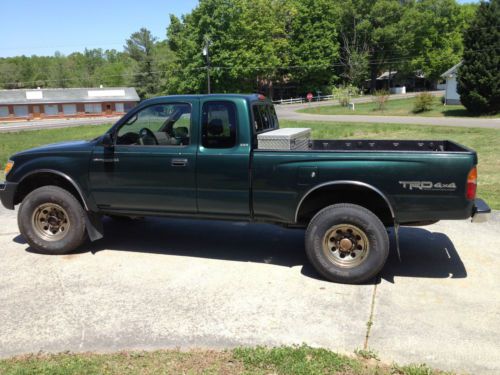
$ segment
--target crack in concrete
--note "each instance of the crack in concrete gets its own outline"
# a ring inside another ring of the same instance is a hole
[[[377,279],[374,285],[373,293],[372,294],[372,298],[369,317],[367,323],[366,322],[367,327],[363,349],[366,350],[368,349],[368,343],[370,335],[372,324],[373,326],[373,317],[375,304],[377,288],[378,284],[380,281],[380,277],[377,276]]]
[[[80,327],[80,335],[79,350],[83,347],[85,339],[85,323],[83,318],[78,307],[74,304],[70,297],[70,293],[66,287],[60,274],[58,270],[55,270],[54,274],[60,286],[60,288],[64,300],[67,300],[71,308],[68,312],[70,314]],[[77,287],[80,289],[80,279]]]

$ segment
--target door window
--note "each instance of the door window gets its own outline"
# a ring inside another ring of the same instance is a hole
[[[202,145],[207,148],[230,148],[236,146],[236,130],[237,126],[236,119],[236,108],[234,103],[225,101],[216,101],[212,102],[207,102],[203,104],[202,127]]]
[[[144,108],[135,114],[118,130],[116,143],[120,145],[168,146],[181,146],[188,145],[190,140],[191,106],[185,103],[174,104],[170,103],[168,104],[160,104],[154,105]]]

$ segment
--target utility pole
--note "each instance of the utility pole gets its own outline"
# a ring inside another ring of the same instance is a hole
[[[207,38],[205,38],[205,44],[202,52],[206,59],[207,79],[207,89],[209,95],[211,92],[210,73],[210,56],[209,52],[210,40],[207,36]]]

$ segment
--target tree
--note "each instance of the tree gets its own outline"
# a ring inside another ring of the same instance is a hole
[[[72,76],[67,68],[67,58],[58,51],[56,51],[54,55],[50,69],[50,73],[49,80],[52,87],[58,87],[62,88],[71,87],[70,81]]]
[[[137,32],[133,33],[130,38],[126,40],[125,50],[136,63],[136,67],[134,73],[134,79],[133,81],[139,95],[143,98],[154,96],[158,92],[159,88],[158,82],[156,78],[154,54],[154,50],[156,39],[147,28],[142,28]]]
[[[289,63],[289,43],[285,30],[287,4],[284,0],[256,0],[251,2],[243,0],[201,0],[197,7],[188,15],[183,16],[181,20],[172,15],[170,25],[167,31],[169,45],[176,54],[177,62],[172,68],[176,78],[170,82],[170,92],[206,92],[206,62],[201,52],[208,40],[210,53],[212,82],[214,87],[213,91],[255,91],[259,83],[272,87],[274,81],[279,80],[281,73],[280,68]]]
[[[100,83],[96,76],[96,72],[106,63],[102,49],[85,49],[83,53],[77,52],[70,54],[66,59],[65,57],[67,67],[71,72],[71,84],[75,86],[86,87],[92,87],[98,85]]]
[[[401,68],[411,75],[418,71],[423,73],[424,77],[429,81],[436,82],[442,73],[459,62],[463,51],[462,32],[468,21],[467,17],[470,12],[471,5],[460,6],[455,0],[422,0],[409,3],[404,16],[404,31],[401,36],[406,52],[406,59]]]
[[[356,19],[353,19],[352,30],[341,30],[340,35],[341,51],[340,58],[340,62],[342,65],[342,71],[341,75],[346,83],[357,87],[361,87],[367,75],[369,64],[369,48],[365,39],[357,32],[356,23]]]
[[[180,19],[172,15],[167,33],[169,45],[176,55],[176,62],[172,67],[172,78],[169,85],[169,92],[205,92],[206,88],[207,71],[206,62],[201,52],[204,45],[209,41],[212,85],[215,91],[222,92],[228,91],[237,92],[259,91],[273,97],[276,87],[292,87],[302,95],[306,90],[320,89],[329,85],[336,78],[333,66],[338,59],[338,47],[336,23],[338,16],[337,6],[329,0],[253,0],[201,0],[198,6],[189,14]]]
[[[464,33],[464,47],[463,62],[458,71],[458,90],[462,104],[472,113],[476,114],[495,113],[500,111],[500,0],[492,0],[488,2],[482,1],[470,26]]]
[[[360,57],[368,55],[369,74],[371,83],[371,92],[376,89],[376,79],[382,69],[394,70],[399,65],[405,53],[405,48],[401,37],[404,26],[402,19],[407,6],[406,1],[392,0],[342,0],[341,5],[342,13],[341,20],[342,36],[352,44],[356,43],[357,60],[359,65]]]
[[[9,60],[5,60],[1,59],[0,62],[0,84],[2,88],[9,89],[19,88],[19,84],[22,80],[19,67],[16,64]]]
[[[292,66],[297,67],[290,70],[290,78],[298,85],[299,94],[304,95],[305,92],[320,90],[324,93],[337,79],[334,65],[339,62],[338,21],[340,13],[338,5],[330,0],[296,0],[294,6],[294,13],[291,19],[291,31],[289,36],[292,54],[290,58]]]

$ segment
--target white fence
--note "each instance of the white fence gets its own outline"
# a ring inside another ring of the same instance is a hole
[[[302,97],[297,98],[283,99],[273,101],[274,104],[295,104],[304,103],[308,102],[307,98],[303,97]],[[311,100],[311,102],[316,102],[328,100],[335,100],[334,95],[327,95],[323,96],[319,95],[318,96],[314,96]]]

